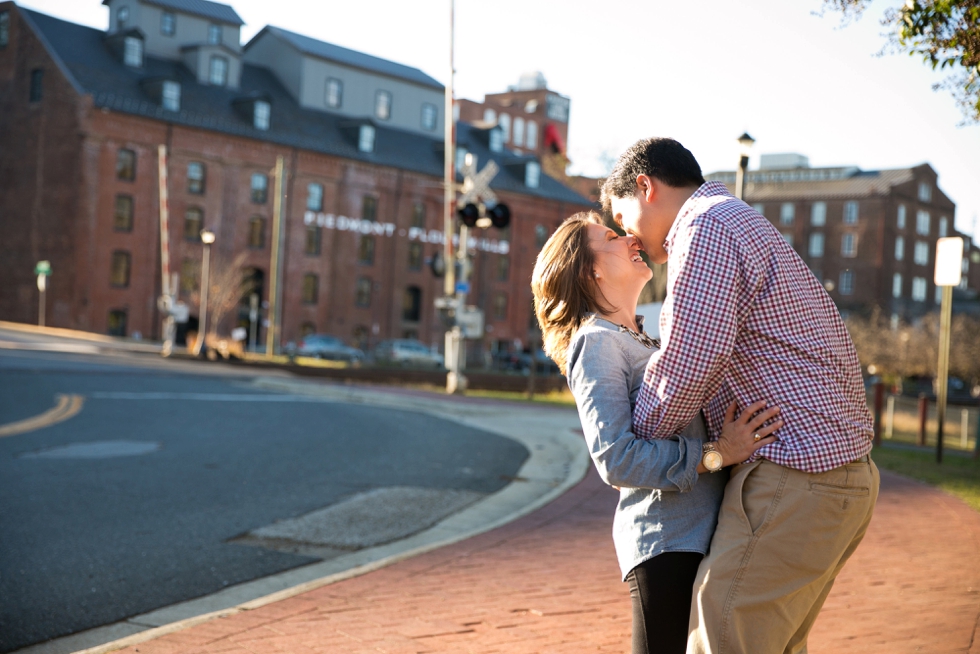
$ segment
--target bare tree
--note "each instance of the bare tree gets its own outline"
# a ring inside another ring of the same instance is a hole
[[[213,337],[217,335],[222,319],[231,311],[238,307],[243,297],[247,297],[254,289],[255,285],[251,276],[244,276],[242,268],[246,258],[246,253],[241,253],[229,261],[228,256],[219,256],[214,258],[211,268],[208,298],[208,334]]]

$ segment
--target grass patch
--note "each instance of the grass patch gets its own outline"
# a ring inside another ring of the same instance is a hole
[[[571,392],[567,390],[535,393],[533,399],[529,399],[526,394],[522,392],[479,390],[466,390],[465,396],[515,401],[558,406],[575,406],[575,402]]]
[[[964,500],[975,510],[980,511],[980,461],[971,457],[944,452],[943,464],[936,464],[935,450],[911,449],[884,446],[875,448],[872,454],[875,463],[880,467],[927,483]]]

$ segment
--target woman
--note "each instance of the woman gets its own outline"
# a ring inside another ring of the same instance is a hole
[[[676,439],[641,440],[631,433],[631,414],[647,363],[660,344],[644,332],[636,308],[640,292],[653,273],[641,257],[637,241],[605,227],[597,213],[579,213],[566,220],[547,241],[537,259],[532,279],[536,315],[542,330],[545,351],[565,373],[576,402],[593,461],[603,481],[621,490],[613,528],[614,543],[624,580],[629,584],[633,610],[633,653],[685,653],[694,577],[711,539],[728,474],[727,470],[710,473],[702,458],[717,471],[715,455],[704,456],[707,450],[717,451],[725,465],[746,460],[757,449],[776,439],[771,435],[782,423],[774,419],[779,408],[766,409],[763,401],[745,408],[736,420],[736,405],[730,406],[719,440],[706,446],[707,434],[700,414]]]

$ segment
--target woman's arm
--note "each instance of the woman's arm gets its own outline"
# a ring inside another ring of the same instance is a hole
[[[669,491],[689,492],[696,482],[702,453],[702,441],[698,438],[683,435],[673,439],[639,439],[633,434],[630,398],[632,366],[626,354],[612,336],[614,332],[585,332],[573,339],[568,358],[568,382],[576,401],[583,430],[594,463],[602,479],[609,485],[620,487],[653,488]]]

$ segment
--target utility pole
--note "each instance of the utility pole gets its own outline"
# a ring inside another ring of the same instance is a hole
[[[272,246],[270,269],[270,295],[268,316],[269,320],[266,342],[266,358],[271,358],[279,351],[280,336],[281,291],[282,279],[282,254],[284,231],[282,221],[282,213],[285,194],[285,171],[284,160],[283,156],[277,156],[275,171],[275,193],[273,207]]]
[[[177,284],[171,284],[171,277],[169,253],[169,207],[168,184],[168,167],[167,148],[162,143],[158,147],[158,182],[160,243],[161,253],[161,294],[158,300],[158,308],[163,316],[162,338],[163,342],[161,353],[163,357],[168,357],[172,352],[175,335],[175,323],[172,311],[176,300]]]

